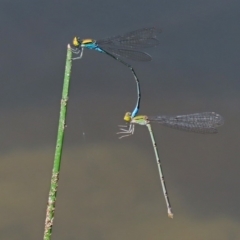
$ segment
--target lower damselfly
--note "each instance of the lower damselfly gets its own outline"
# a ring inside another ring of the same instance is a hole
[[[162,168],[158,152],[157,146],[151,126],[151,123],[158,123],[165,126],[181,130],[186,131],[205,134],[210,133],[217,133],[217,127],[221,126],[224,122],[223,117],[215,112],[206,112],[190,114],[182,115],[169,116],[163,115],[151,117],[144,115],[139,115],[132,118],[131,113],[127,112],[124,117],[124,120],[129,124],[126,126],[120,126],[121,132],[116,133],[123,135],[119,138],[127,137],[134,134],[135,124],[147,126],[151,139],[158,167],[161,184],[167,207],[167,212],[169,217],[173,219],[173,215],[169,199],[165,182]]]

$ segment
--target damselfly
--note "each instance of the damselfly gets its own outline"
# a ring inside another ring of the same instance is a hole
[[[155,141],[153,132],[150,123],[157,123],[173,128],[181,130],[193,132],[198,133],[217,133],[217,127],[221,126],[224,122],[223,117],[215,112],[208,112],[189,114],[185,115],[167,116],[162,115],[162,116],[149,117],[144,115],[140,115],[133,118],[131,117],[131,113],[127,112],[124,117],[124,120],[129,124],[128,129],[120,128],[121,132],[116,133],[119,134],[124,134],[120,138],[126,137],[134,134],[134,130],[135,124],[141,125],[145,125],[148,129],[152,142],[158,167],[162,188],[166,203],[167,207],[168,216],[173,219],[173,214],[171,208],[170,201],[167,193],[167,189],[165,183],[163,173],[159,156],[156,142]],[[122,127],[127,127],[125,126],[119,126]]]
[[[159,40],[157,38],[157,33],[161,33],[161,30],[153,27],[149,28],[144,28],[130,32],[125,34],[112,37],[100,40],[88,39],[81,39],[78,37],[74,37],[73,42],[74,48],[72,48],[72,52],[80,55],[73,59],[81,59],[83,55],[84,48],[95,50],[106,54],[116,60],[128,67],[131,71],[133,75],[137,85],[137,94],[138,94],[136,106],[131,115],[132,118],[136,116],[139,110],[140,106],[141,94],[140,87],[140,83],[135,71],[132,66],[128,63],[122,60],[121,57],[126,58],[137,61],[151,61],[151,56],[144,52],[138,50],[138,49],[151,47],[155,46],[159,44]]]

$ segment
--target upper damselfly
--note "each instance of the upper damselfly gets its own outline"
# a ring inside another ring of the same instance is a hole
[[[73,41],[73,45],[72,52],[79,55],[79,56],[73,59],[81,59],[83,55],[84,48],[86,48],[98,51],[104,53],[128,67],[131,71],[133,75],[137,85],[137,92],[138,96],[136,105],[131,115],[132,118],[136,116],[139,110],[140,106],[141,94],[140,87],[140,83],[135,71],[131,65],[121,59],[122,57],[137,61],[151,61],[151,56],[148,54],[139,50],[139,49],[144,48],[153,47],[159,44],[159,40],[157,38],[157,34],[161,32],[161,30],[153,27],[149,28],[144,28],[126,33],[127,34],[119,35],[100,40],[88,39],[81,39],[78,37],[74,37]]]

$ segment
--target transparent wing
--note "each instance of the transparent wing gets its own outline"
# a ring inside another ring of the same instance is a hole
[[[105,39],[99,40],[97,42],[98,45],[103,48],[107,46],[124,47],[133,49],[142,48],[152,47],[157,45],[159,44],[159,40],[157,38],[157,34],[161,32],[161,30],[153,27],[149,28],[144,28],[137,30],[129,32],[123,35],[119,35]]]
[[[106,48],[102,48],[103,50],[108,52],[116,56],[122,57],[130,59],[137,61],[151,61],[151,59],[152,59],[150,55],[144,52],[128,49],[113,48],[107,47]]]
[[[164,116],[150,117],[147,119],[151,122],[156,122],[161,124],[165,126],[181,130],[199,133],[217,133],[217,129],[216,128],[220,126],[224,123],[224,120],[222,116],[214,112],[202,112],[204,113],[199,113],[184,115],[168,116]]]

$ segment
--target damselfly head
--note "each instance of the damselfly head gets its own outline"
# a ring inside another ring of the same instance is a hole
[[[131,117],[131,113],[129,112],[127,112],[124,117],[124,121],[129,122],[131,122],[132,118]]]
[[[78,37],[74,37],[73,41],[73,45],[76,47],[79,47],[81,43],[80,39]]]

